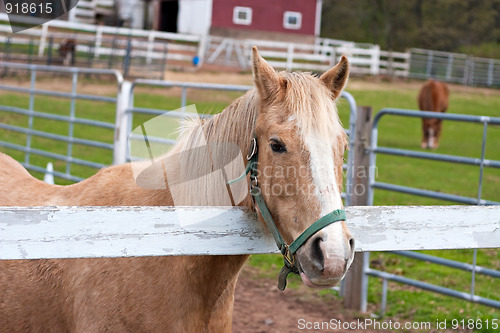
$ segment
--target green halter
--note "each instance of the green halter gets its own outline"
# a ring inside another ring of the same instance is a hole
[[[291,273],[299,274],[298,262],[295,259],[295,252],[314,234],[325,227],[335,222],[346,220],[345,211],[341,209],[336,210],[322,217],[316,221],[310,226],[289,245],[283,239],[268,209],[263,197],[262,192],[258,184],[257,176],[258,154],[258,147],[256,138],[253,138],[249,154],[247,157],[248,163],[244,173],[234,180],[228,181],[228,186],[243,179],[250,173],[250,192],[258,206],[263,219],[274,238],[277,246],[284,258],[284,265],[280,272],[278,280],[278,288],[283,291],[287,283],[287,276]]]

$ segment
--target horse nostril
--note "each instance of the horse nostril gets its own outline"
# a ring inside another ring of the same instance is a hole
[[[353,237],[350,237],[349,240],[349,250],[346,254],[350,255],[349,256],[348,259],[352,259],[354,255],[355,249],[355,241]]]
[[[321,247],[321,244],[323,241],[322,237],[317,236],[312,242],[311,247],[311,255],[313,264],[317,270],[318,269],[322,273],[324,269],[324,256],[323,251]]]
[[[351,249],[351,251],[354,251],[355,246],[355,242],[354,238],[351,237],[349,240],[349,245]]]

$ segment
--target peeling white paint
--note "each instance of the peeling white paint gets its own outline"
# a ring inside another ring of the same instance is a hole
[[[226,207],[11,207],[0,207],[0,259],[24,259],[177,255],[206,255],[277,253],[275,242],[263,225],[256,220],[253,214],[244,209]],[[356,240],[356,251],[485,248],[500,247],[500,206],[421,206],[417,207],[403,206],[383,207],[346,207],[347,223]],[[180,225],[178,218],[179,210],[185,216],[217,216],[198,224]]]

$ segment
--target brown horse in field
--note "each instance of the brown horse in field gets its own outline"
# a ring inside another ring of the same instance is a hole
[[[0,332],[79,332],[83,333],[120,332],[231,332],[234,286],[248,255],[226,255],[222,256],[181,256],[121,258],[17,260],[0,260]],[[280,233],[288,244],[321,217],[343,207],[341,197],[343,155],[347,143],[344,131],[339,121],[335,103],[348,78],[348,63],[345,57],[334,67],[318,78],[308,74],[277,72],[253,49],[253,67],[255,88],[236,100],[221,113],[210,119],[191,123],[185,128],[178,143],[167,156],[164,163],[169,163],[169,155],[198,146],[200,134],[210,142],[234,143],[243,152],[247,152],[256,138],[258,148],[258,180],[263,197]],[[17,162],[0,152],[0,206],[43,206],[48,205],[75,206],[173,206],[175,176],[190,168],[204,168],[195,162],[173,166],[174,173],[168,176],[168,187],[148,188],[137,186],[131,164],[108,167],[82,182],[67,186],[49,185],[34,178]],[[316,232],[297,250],[295,259],[298,263],[300,276],[307,286],[327,288],[337,284],[344,276],[352,261],[355,246],[345,221],[329,225]],[[239,205],[255,210],[261,222],[263,217],[248,192],[249,176],[231,187],[246,183],[246,196]],[[210,183],[196,185],[187,195],[209,192]],[[158,176],[157,183],[164,183],[164,179]],[[287,191],[276,191],[277,187]]]
[[[61,58],[63,61],[63,65],[66,66],[74,66],[75,59],[76,45],[76,40],[71,38],[69,38],[61,41],[59,48],[59,54]]]
[[[446,112],[449,102],[449,91],[447,85],[444,83],[430,79],[421,88],[418,98],[419,109],[423,111]],[[442,127],[442,119],[426,118],[422,118],[422,125],[423,135],[421,145],[422,148],[429,148],[431,149],[438,148]]]

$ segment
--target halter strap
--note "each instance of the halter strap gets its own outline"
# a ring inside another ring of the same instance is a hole
[[[345,210],[338,209],[322,217],[316,221],[309,227],[291,243],[289,247],[290,253],[294,254],[298,249],[302,245],[313,235],[318,231],[331,224],[335,222],[342,221],[346,220]]]
[[[253,138],[249,154],[247,157],[248,162],[244,173],[237,178],[226,183],[230,185],[245,178],[247,174],[250,174],[250,193],[254,199],[265,222],[275,241],[277,246],[284,258],[284,265],[280,272],[278,280],[278,288],[283,291],[286,287],[288,274],[292,273],[299,274],[299,270],[297,262],[295,259],[295,253],[309,238],[320,230],[333,223],[346,220],[345,210],[339,209],[332,212],[322,217],[316,221],[301,234],[289,245],[285,242],[278,229],[266,204],[257,180],[258,153],[257,142],[256,138]]]

